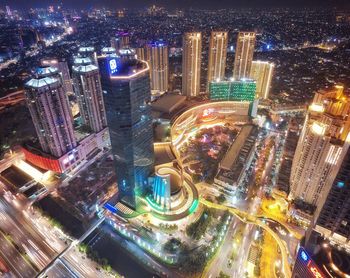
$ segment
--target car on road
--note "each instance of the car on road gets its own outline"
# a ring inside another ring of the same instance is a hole
[[[2,259],[1,257],[0,260],[0,274],[2,275],[9,272],[9,270],[7,266],[3,260]]]
[[[230,258],[228,261],[227,267],[230,268],[232,267],[232,262],[233,262]]]

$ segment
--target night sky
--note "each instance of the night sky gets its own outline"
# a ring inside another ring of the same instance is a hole
[[[113,8],[142,8],[154,4],[172,9],[175,8],[206,8],[211,9],[240,7],[241,8],[248,7],[246,8],[263,7],[329,7],[350,8],[350,0],[156,0],[95,0],[66,0],[60,1],[38,0],[0,0],[0,8],[6,5],[15,8],[42,7],[50,5],[56,5],[63,2],[63,6],[71,8],[83,8],[85,9],[95,7],[99,8],[103,6]]]

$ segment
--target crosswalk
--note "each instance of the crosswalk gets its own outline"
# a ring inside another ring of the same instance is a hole
[[[130,214],[134,213],[134,211],[120,202],[119,201],[116,205],[116,208],[124,214],[127,215],[132,215]]]

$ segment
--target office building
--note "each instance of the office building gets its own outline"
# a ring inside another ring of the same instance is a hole
[[[137,199],[137,195],[142,194],[148,186],[148,176],[154,171],[154,160],[153,137],[152,122],[150,100],[151,96],[150,91],[150,77],[148,63],[135,59],[134,55],[129,55],[128,52],[121,52],[122,57],[105,57],[107,67],[101,68],[101,79],[107,119],[107,123],[109,128],[112,151],[114,157],[118,188],[119,188],[119,199],[125,204],[132,208],[136,208]]]
[[[201,33],[196,32],[192,33],[186,33],[183,37],[183,44],[182,67],[182,94],[188,97],[194,97],[199,95],[200,91],[200,82],[201,60],[202,38]]]
[[[209,98],[212,100],[223,101],[221,100],[238,101],[254,101],[255,97],[256,87],[256,83],[254,80],[244,79],[237,81],[233,80],[229,81],[213,81],[209,83]]]
[[[67,96],[64,89],[62,76],[59,72],[57,68],[49,67],[42,67],[37,69],[34,77],[25,84],[25,95],[27,103],[36,131],[42,150],[56,157],[60,157],[77,146],[73,131],[72,117],[68,102]]]
[[[254,80],[256,80],[256,94],[258,98],[267,99],[268,99],[271,86],[271,84],[274,68],[274,64],[269,62],[263,61],[253,61],[250,73],[250,78]]]
[[[302,128],[297,147],[293,161],[290,182],[290,199],[299,199],[315,207],[316,210],[314,214],[316,218],[326,199],[348,149],[350,138],[349,132],[350,126],[350,120],[348,117],[350,110],[350,103],[349,98],[344,95],[342,86],[337,86],[331,90],[323,90],[316,92],[312,104],[309,106],[303,128]]]
[[[159,41],[149,44],[147,44],[146,49],[147,56],[149,63],[150,68],[151,86],[151,90],[157,92],[166,92],[168,89],[169,69],[169,65],[168,48],[167,44],[161,41]]]
[[[62,75],[63,80],[66,93],[69,95],[73,94],[73,88],[72,81],[69,70],[67,62],[63,59],[59,60],[60,59],[44,59],[42,60],[41,61],[41,65],[44,66],[51,66],[57,68],[58,70]]]
[[[256,40],[256,34],[253,32],[239,32],[235,52],[235,57],[233,73],[233,77],[235,80],[239,80],[243,78],[249,78],[251,70],[252,63]]]
[[[209,57],[208,74],[207,81],[208,83],[207,90],[209,90],[209,82],[216,80],[223,80],[225,76],[226,59],[227,53],[228,36],[228,32],[211,32],[210,42],[209,47]]]
[[[99,70],[97,66],[93,65],[90,58],[75,58],[75,64],[72,69],[73,71],[73,77],[75,92],[79,106],[79,108],[82,124],[87,127],[92,131],[96,133],[100,131],[107,126],[106,122],[105,109],[103,99]]]

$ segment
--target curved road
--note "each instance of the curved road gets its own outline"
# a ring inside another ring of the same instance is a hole
[[[291,271],[288,260],[289,255],[289,251],[288,251],[286,246],[275,232],[267,225],[261,220],[255,217],[237,209],[214,203],[213,203],[201,198],[200,201],[203,204],[209,207],[222,210],[227,210],[234,214],[235,216],[243,222],[249,224],[254,224],[262,228],[270,234],[276,241],[281,251],[282,257],[282,268],[284,269],[284,273],[287,278],[291,277]]]

